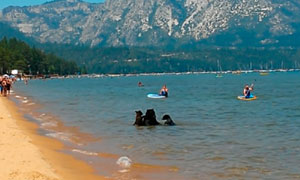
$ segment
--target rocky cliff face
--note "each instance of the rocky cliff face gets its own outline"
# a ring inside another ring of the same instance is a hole
[[[298,37],[300,29],[300,1],[296,0],[108,0],[104,3],[96,4],[86,3],[79,0],[58,0],[41,5],[29,7],[9,7],[3,10],[0,16],[0,21],[5,22],[27,35],[41,42],[71,43],[78,44],[85,44],[91,46],[164,46],[172,44],[181,44],[206,42],[215,43],[219,40],[228,41],[225,44],[229,46],[237,46],[242,44],[246,44],[250,41],[255,45],[279,44],[286,38],[295,39],[294,36]]]

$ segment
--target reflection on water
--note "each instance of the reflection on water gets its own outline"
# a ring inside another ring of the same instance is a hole
[[[15,90],[20,94],[26,94],[30,99],[22,99],[20,95],[16,98],[26,101],[26,104],[36,102],[43,105],[38,110],[40,114],[51,112],[69,126],[77,126],[82,131],[101,137],[101,141],[91,141],[80,146],[74,153],[80,153],[84,154],[101,152],[127,156],[135,163],[159,165],[168,167],[166,171],[179,173],[182,179],[212,179],[216,178],[227,179],[246,178],[291,179],[300,177],[299,169],[300,155],[300,73],[271,73],[267,76],[261,76],[255,73],[236,75],[226,74],[220,79],[211,74],[188,75],[141,76],[88,79],[60,79],[43,81],[35,80],[30,82],[28,86],[18,82],[15,86]],[[177,125],[173,127],[160,126],[154,127],[138,127],[132,126],[135,116],[135,110],[141,110],[145,113],[148,108],[155,108],[158,121],[166,113],[170,115]],[[248,102],[236,100],[236,97],[242,93],[242,89],[245,83],[254,83],[254,94],[258,96],[257,100]],[[169,99],[146,99],[147,93],[157,93],[163,84],[167,84],[169,91]],[[48,128],[54,127],[56,123],[45,122],[41,125]],[[136,87],[139,81],[143,83],[145,87]],[[96,160],[91,157],[89,160],[97,164]],[[152,174],[151,178],[161,178],[156,177]],[[55,134],[64,136],[68,133],[63,134]]]

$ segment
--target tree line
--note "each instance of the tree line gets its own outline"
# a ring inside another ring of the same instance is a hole
[[[0,74],[4,74],[8,73],[9,74],[11,70],[16,69],[26,74],[35,75],[46,75],[53,74],[66,75],[79,73],[80,69],[74,61],[67,61],[54,55],[53,53],[49,54],[44,53],[43,51],[34,47],[30,47],[29,45],[22,41],[18,40],[15,38],[7,39],[5,36],[0,42]]]
[[[4,38],[0,41],[0,74],[8,73],[13,69],[17,69],[22,71],[27,74],[39,75],[56,74],[63,75],[79,73],[101,73],[105,74],[110,73],[144,73],[167,72],[183,72],[241,70],[300,69],[300,48],[278,48],[246,47],[242,48],[222,47],[181,48],[179,49],[168,49],[153,47],[96,47],[92,48],[85,46],[76,46],[68,44],[53,44],[49,43],[43,44],[37,44],[35,45],[44,51],[40,50],[14,38],[10,39]],[[75,61],[66,61],[63,59],[71,59]],[[48,52],[49,54],[43,53]]]
[[[48,44],[44,44],[41,48],[48,52],[55,53],[61,57],[69,59],[73,59],[80,65],[86,67],[89,73],[141,73],[164,72],[194,72],[201,71],[254,70],[287,69],[300,69],[300,48],[278,47],[274,48],[270,47],[266,48],[260,47],[212,47],[168,49],[153,47],[98,47],[92,48],[84,46],[76,46],[60,44],[54,45]]]

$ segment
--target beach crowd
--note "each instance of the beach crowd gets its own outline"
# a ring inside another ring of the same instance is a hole
[[[12,88],[12,84],[16,81],[16,78],[14,76],[4,75],[2,76],[0,76],[0,84],[1,96],[5,96],[9,95]]]

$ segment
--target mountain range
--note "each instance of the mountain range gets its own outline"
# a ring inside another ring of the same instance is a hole
[[[35,6],[17,7],[11,6],[2,10],[0,14],[0,20],[1,26],[8,26],[19,32],[21,36],[31,39],[40,43],[50,43],[80,45],[95,47],[122,47],[126,46],[137,47],[186,47],[209,46],[244,47],[300,47],[300,0],[107,0],[103,3],[89,3],[78,0],[55,0],[44,4]]]

